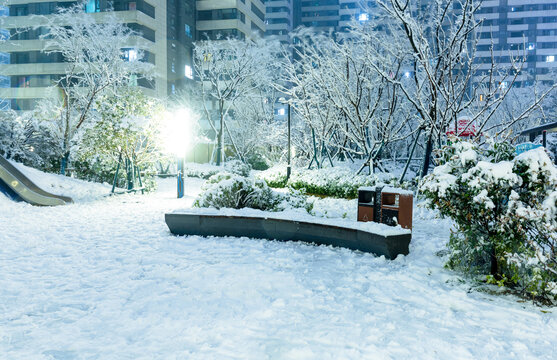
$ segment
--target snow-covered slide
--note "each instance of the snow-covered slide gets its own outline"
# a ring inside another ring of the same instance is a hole
[[[25,201],[33,205],[48,206],[64,205],[73,202],[71,198],[63,196],[52,194],[45,191],[40,188],[32,181],[9,162],[4,157],[0,156],[0,191],[5,193],[12,198]]]

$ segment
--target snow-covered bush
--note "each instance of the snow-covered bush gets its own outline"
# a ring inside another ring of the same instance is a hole
[[[239,160],[229,160],[231,161],[227,161],[224,165],[224,168],[229,172],[235,174],[245,177],[249,177],[251,170],[251,166]]]
[[[274,193],[263,180],[246,177],[230,173],[220,173],[211,177],[204,186],[201,194],[194,205],[200,207],[229,208],[241,209],[246,207],[263,210],[270,210],[278,205],[278,200]]]
[[[192,177],[204,179],[208,179],[214,175],[222,171],[222,168],[214,165],[208,164],[186,163],[184,167],[184,177]]]
[[[257,174],[257,177],[264,180],[270,187],[277,188],[284,188],[287,183],[287,169],[286,165],[277,165],[268,169]]]
[[[203,191],[193,205],[199,207],[230,208],[240,209],[245,207],[269,211],[280,211],[290,208],[305,208],[309,211],[312,207],[307,202],[302,193],[298,191],[292,191],[288,193],[281,193],[273,191],[263,180],[252,177],[245,177],[237,174],[222,172],[211,177],[204,185],[202,189]]]
[[[438,209],[442,215],[452,218],[456,223],[458,230],[452,234],[448,245],[450,250],[448,267],[486,276],[489,282],[512,287],[524,294],[536,297],[557,299],[557,169],[542,148],[532,150],[515,157],[513,146],[506,143],[491,144],[488,148],[480,148],[472,143],[457,141],[441,150],[440,165],[422,181],[421,188],[429,207]]]
[[[379,181],[376,175],[357,175],[350,169],[339,167],[315,169],[297,169],[292,172],[290,179],[286,181],[286,166],[277,166],[262,172],[258,176],[266,181],[269,186],[274,187],[283,187],[288,186],[294,189],[304,189],[309,194],[329,196],[344,198],[353,198],[357,197],[357,188],[364,186],[370,186],[374,185]]]
[[[48,171],[53,171],[57,167],[57,163],[61,155],[56,138],[51,132],[47,122],[54,113],[39,106],[33,111],[24,112],[19,114],[14,111],[2,111],[0,115],[0,155],[17,161],[33,167]]]
[[[230,173],[245,177],[250,175],[251,169],[250,165],[244,163],[238,160],[232,160],[225,163],[224,166],[219,166],[208,164],[186,163],[184,167],[184,176],[189,177],[193,177],[197,178],[208,179],[219,173]]]

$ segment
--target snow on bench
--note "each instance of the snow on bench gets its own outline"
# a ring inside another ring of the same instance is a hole
[[[372,222],[359,222],[342,219],[328,219],[315,217],[301,211],[268,212],[252,209],[226,209],[196,208],[192,209],[180,210],[165,214],[165,220],[171,232],[177,235],[223,236],[259,238],[282,241],[299,241],[363,251],[385,256],[386,258],[393,259],[400,254],[407,255],[411,238],[411,231],[400,227],[394,227]]]

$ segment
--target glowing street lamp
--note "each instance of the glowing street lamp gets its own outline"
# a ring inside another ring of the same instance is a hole
[[[190,111],[186,109],[182,109],[172,113],[168,113],[166,117],[166,125],[164,131],[166,150],[176,156],[177,162],[177,198],[182,198],[184,195],[184,165],[186,152],[191,145],[192,136],[191,115]]]
[[[287,178],[286,176],[287,181],[289,180],[291,173],[291,105],[290,101],[286,99],[282,96],[278,101],[283,104],[287,104],[288,108],[287,127],[288,132],[287,135]]]

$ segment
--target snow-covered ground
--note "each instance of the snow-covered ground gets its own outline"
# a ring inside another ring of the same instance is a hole
[[[557,310],[540,308],[508,296],[496,296],[474,290],[453,273],[443,269],[443,259],[435,255],[449,237],[449,221],[434,219],[432,213],[417,209],[410,255],[393,261],[344,249],[260,240],[228,238],[174,237],[164,223],[164,212],[189,206],[204,180],[190,179],[186,180],[187,198],[175,199],[175,179],[161,180],[159,192],[148,195],[125,195],[92,200],[83,189],[89,185],[94,195],[96,186],[69,179],[57,179],[63,189],[82,195],[73,205],[48,208],[13,202],[0,194],[0,359],[408,359],[553,359],[557,353]],[[354,217],[354,201],[314,199],[316,215]],[[39,182],[48,187],[48,180],[44,176]]]

